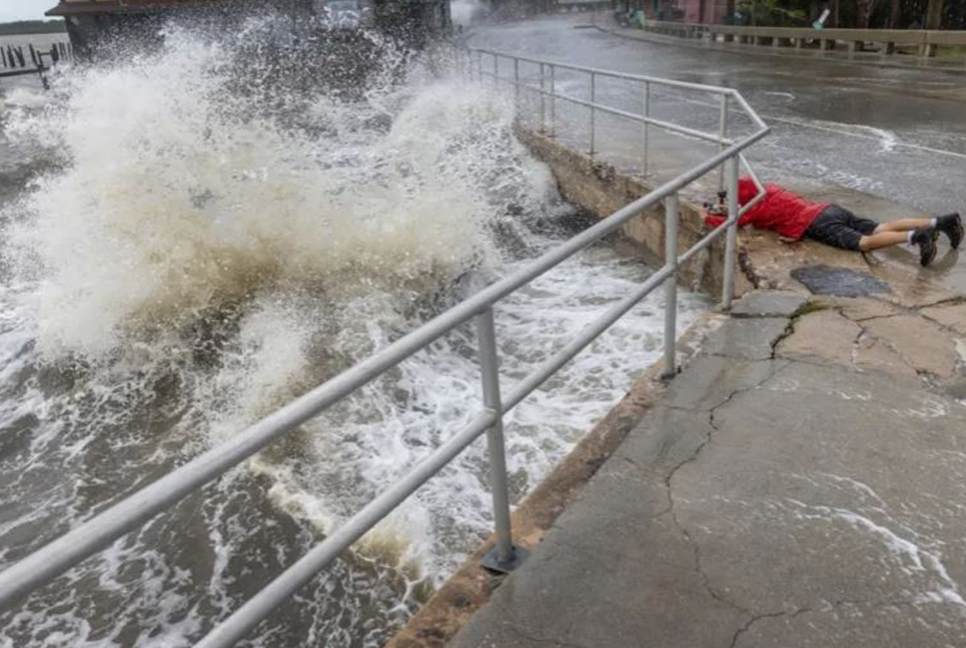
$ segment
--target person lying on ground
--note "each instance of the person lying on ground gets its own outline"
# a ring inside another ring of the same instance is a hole
[[[805,238],[817,241],[837,248],[864,253],[881,248],[903,244],[918,246],[921,265],[928,266],[936,256],[936,240],[940,232],[946,235],[952,248],[957,249],[964,236],[964,230],[959,213],[948,214],[937,218],[922,217],[901,219],[892,222],[882,223],[857,216],[847,209],[835,204],[812,202],[776,184],[769,183],[765,185],[766,195],[762,200],[747,211],[738,221],[739,226],[749,225],[774,231],[784,239],[795,241]],[[746,205],[759,193],[751,177],[739,179],[739,205]],[[706,212],[705,223],[716,227],[726,220],[726,208],[722,204]]]

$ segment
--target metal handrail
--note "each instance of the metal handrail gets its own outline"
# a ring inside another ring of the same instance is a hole
[[[714,86],[645,75],[621,72],[573,64],[560,61],[554,61],[518,55],[485,48],[469,48],[471,52],[537,64],[552,65],[557,68],[608,77],[641,82],[648,82],[668,87],[672,87],[716,94],[731,94],[734,90],[720,86]],[[761,121],[762,126],[766,125]]]
[[[689,136],[715,143],[726,144],[733,143],[729,140],[722,138],[717,134],[712,134],[651,117],[647,117],[605,105],[558,93],[553,95],[548,91],[532,87],[522,82],[511,81],[500,79],[513,85],[529,89],[534,92],[544,95],[551,96],[582,106],[640,123],[652,125],[672,133]],[[490,75],[485,71],[483,75]]]
[[[722,149],[700,164],[664,184],[539,257],[528,266],[492,284],[373,355],[259,421],[220,446],[211,449],[126,498],[0,573],[0,611],[42,586],[233,467],[368,382],[472,318],[477,329],[484,397],[483,410],[465,427],[296,562],[208,634],[197,646],[208,648],[231,646],[437,473],[486,430],[488,438],[497,545],[488,559],[491,566],[511,570],[521,556],[512,543],[501,418],[663,282],[669,296],[665,313],[665,374],[675,373],[676,308],[676,277],[679,264],[726,232],[727,236],[723,306],[730,306],[735,258],[735,238],[740,215],[737,199],[738,177],[744,151],[770,131],[736,91],[719,87],[713,92],[735,98],[761,128],[736,143],[716,139]],[[584,328],[579,335],[501,397],[493,313],[494,304],[663,200],[667,200],[666,263],[626,297],[609,308],[601,318]],[[729,213],[727,220],[679,258],[676,236],[680,190],[723,164],[728,167]],[[705,91],[708,87],[636,76],[632,79]],[[558,64],[537,60],[544,66]]]
[[[488,76],[496,84],[501,82],[513,85],[518,101],[520,91],[525,90],[541,97],[541,130],[556,136],[556,99],[590,109],[589,155],[595,156],[596,132],[596,113],[600,112],[643,124],[642,176],[648,176],[649,162],[649,127],[654,126],[664,131],[719,144],[719,151],[734,142],[727,137],[730,99],[734,99],[741,110],[759,130],[767,130],[767,126],[741,95],[734,89],[628,73],[579,66],[568,63],[515,55],[482,48],[468,48],[470,58],[469,72],[473,71],[472,56],[476,55],[476,76],[481,82]],[[720,98],[719,129],[717,133],[709,133],[655,118],[650,115],[651,85],[716,95]],[[603,104],[596,100],[596,79],[600,76],[643,84],[642,113],[638,114]],[[556,69],[569,70],[587,75],[590,83],[590,101],[556,92]],[[520,62],[539,66],[539,85],[531,85],[520,73]],[[745,206],[746,211],[764,196],[764,189],[757,176],[742,155],[742,159],[759,191],[755,199]],[[513,64],[513,78],[504,77],[499,74],[500,59],[512,60]],[[551,97],[549,128],[546,122],[545,97]],[[724,169],[722,165],[718,180],[718,190],[724,189]],[[492,73],[484,68],[484,55],[492,58]],[[550,90],[545,89],[549,71]]]

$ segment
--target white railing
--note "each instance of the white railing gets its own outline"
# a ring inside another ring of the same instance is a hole
[[[486,431],[487,435],[497,543],[484,565],[507,572],[516,566],[525,554],[512,543],[502,420],[507,413],[644,298],[663,284],[667,293],[665,328],[665,375],[675,373],[676,277],[679,266],[726,233],[724,307],[729,306],[733,287],[737,222],[740,215],[736,192],[743,151],[768,134],[768,128],[735,90],[604,71],[473,49],[481,79],[483,56],[512,60],[517,72],[522,61],[535,63],[548,72],[533,87],[517,77],[506,80],[493,73],[494,83],[510,82],[516,93],[534,92],[553,101],[566,101],[642,123],[648,126],[714,143],[716,150],[707,159],[548,252],[524,268],[504,278],[443,313],[397,341],[247,428],[229,441],[211,449],[130,496],[0,573],[0,611],[11,608],[20,600],[200,488],[447,333],[473,319],[476,328],[483,390],[482,408],[470,424],[446,441],[406,476],[383,492],[211,631],[197,646],[212,648],[233,645],[451,461]],[[666,225],[666,263],[524,379],[501,394],[493,310],[502,299],[660,202],[665,201]],[[558,93],[554,87],[555,70],[563,68],[589,75],[592,84],[602,75],[645,86],[660,85],[721,96],[722,126],[718,132],[708,133],[650,117],[645,99],[641,115],[619,110],[594,101],[584,101]],[[676,248],[680,190],[722,166],[728,194],[728,220],[679,256]],[[736,141],[727,139],[727,100],[735,100],[756,126],[752,133]]]

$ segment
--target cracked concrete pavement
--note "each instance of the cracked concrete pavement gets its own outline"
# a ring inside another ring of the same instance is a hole
[[[965,301],[945,295],[909,298],[901,286],[894,294],[861,298],[810,297],[796,292],[752,292],[705,342],[701,351],[670,384],[664,399],[649,410],[543,538],[528,561],[493,592],[490,602],[474,615],[450,645],[457,647],[599,646],[725,647],[966,647],[966,442]]]

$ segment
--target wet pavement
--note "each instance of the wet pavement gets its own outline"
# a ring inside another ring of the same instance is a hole
[[[808,298],[801,293],[752,293],[704,344],[701,354],[672,382],[666,396],[646,414],[544,538],[524,566],[510,576],[449,645],[455,648],[506,648],[627,646],[704,647],[943,647],[963,645],[966,529],[961,513],[966,472],[966,414],[956,345],[961,345],[963,304],[943,301],[936,305],[868,298]]]
[[[966,176],[966,70],[950,71],[870,65],[866,63],[708,50],[676,44],[626,39],[589,28],[590,17],[577,15],[547,18],[476,30],[471,41],[472,45],[588,66],[737,88],[773,129],[773,133],[753,150],[751,158],[767,181],[815,180],[831,186],[855,189],[921,210],[938,213],[966,210],[966,186],[960,180]],[[673,101],[668,95],[665,108],[679,118],[691,116],[696,124],[712,125],[718,117],[713,103]],[[640,107],[638,92],[624,91],[626,96],[614,98],[616,105]],[[614,126],[636,136],[640,126],[625,123]],[[574,94],[586,91],[575,84]]]
[[[449,645],[455,648],[512,648],[658,645],[666,647],[961,647],[966,621],[966,530],[962,515],[966,469],[966,274],[959,270],[958,255],[943,240],[936,268],[920,269],[913,251],[902,247],[866,256],[807,242],[785,245],[769,232],[741,232],[742,275],[759,289],[744,296],[729,316],[709,315],[713,330],[690,360],[534,548],[528,561],[498,587]],[[962,198],[963,123],[949,113],[930,126],[938,113],[963,104],[928,91],[929,72],[901,93],[880,82],[905,71],[862,68],[863,78],[827,92],[851,107],[852,125],[785,128],[790,118],[814,121],[821,112],[819,79],[842,67],[821,69],[804,60],[793,91],[809,95],[801,107],[755,102],[769,91],[753,77],[777,78],[762,60],[697,62],[692,51],[674,51],[660,63],[646,58],[648,43],[618,44],[582,29],[565,51],[531,53],[609,68],[606,53],[639,46],[637,71],[737,86],[775,127],[777,144],[755,154],[766,180],[779,180],[819,200],[836,202],[884,221],[910,215],[916,209],[950,212]],[[796,150],[833,169],[836,160],[876,163],[884,169],[879,181],[859,188],[825,174],[808,176],[780,163]],[[503,48],[553,49],[562,45],[565,20],[548,20],[486,34]],[[903,124],[889,125],[890,144],[861,157],[862,133],[885,126],[903,98],[914,108]],[[914,160],[939,121],[950,131],[942,163]],[[794,277],[797,271],[822,265],[825,282],[812,292]],[[689,78],[688,59],[692,68],[720,66],[722,79]],[[892,107],[882,112],[858,107],[878,96]],[[876,290],[854,290],[858,275]],[[686,146],[662,152],[693,154]],[[917,171],[901,173],[903,160]]]

